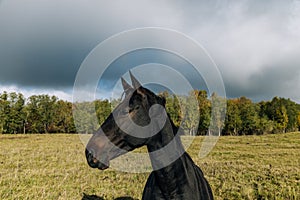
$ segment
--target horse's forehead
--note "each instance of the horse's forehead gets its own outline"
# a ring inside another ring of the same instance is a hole
[[[142,98],[145,97],[151,97],[155,98],[156,95],[153,93],[148,91],[147,89],[143,88],[139,88],[139,89],[128,92],[125,97],[123,101],[120,103],[119,107],[122,108],[127,106],[131,103],[136,103],[138,101],[143,101],[143,99],[145,99],[150,100],[147,98]],[[148,103],[146,102],[145,102],[143,103]]]
[[[142,95],[143,96],[156,97],[156,95],[152,92],[149,90],[145,88],[140,88],[142,89],[138,89],[137,92],[137,93]]]
[[[132,100],[136,100],[138,99],[137,97],[141,95],[135,92],[131,92],[133,93],[126,94],[125,98],[121,101],[118,107],[121,108],[123,108],[127,106],[131,103],[137,102]]]
[[[143,91],[139,89],[136,90],[127,96],[129,97],[125,99],[129,100],[127,101],[133,100],[137,100],[141,97],[142,97],[146,96],[145,91]]]

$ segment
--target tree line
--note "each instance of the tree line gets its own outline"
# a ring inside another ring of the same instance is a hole
[[[281,133],[293,131],[298,131],[300,128],[300,105],[288,99],[276,97],[269,101],[254,102],[250,99],[243,97],[232,99],[224,99],[215,94],[209,97],[206,91],[200,90],[195,90],[186,96],[178,96],[164,92],[160,93],[166,100],[166,108],[167,112],[177,126],[179,126],[184,130],[186,134],[195,135],[206,135],[211,127],[217,127],[222,135],[249,135],[256,134]],[[114,107],[118,104],[119,100],[96,100],[93,102],[87,102],[73,103],[59,99],[55,96],[43,95],[35,95],[25,98],[23,94],[12,92],[10,93],[4,92],[0,94],[0,134],[11,133],[9,134],[21,133],[91,133],[98,129],[99,125],[103,123]],[[223,101],[227,109],[217,113],[212,107]],[[214,124],[211,123],[214,117],[224,114],[224,123],[213,120]],[[74,120],[73,114],[74,108],[80,112],[77,116]],[[92,114],[96,112],[96,118]],[[76,121],[76,127],[74,121]]]
[[[300,130],[300,105],[288,99],[276,97],[269,101],[253,102],[250,98],[243,97],[232,99],[225,99],[214,93],[209,98],[206,91],[199,90],[195,90],[190,93],[190,95],[196,98],[198,103],[197,107],[199,115],[197,122],[199,124],[181,124],[184,130],[188,130],[191,135],[206,135],[210,128],[217,127],[220,131],[220,135],[257,135],[273,133],[280,133],[291,132]],[[184,115],[189,115],[186,113],[178,112],[178,109],[173,105],[179,102],[189,108],[190,104],[188,101],[189,98],[183,98],[170,95],[166,93],[164,95],[167,100],[167,111],[174,120],[176,125],[180,124]],[[222,104],[219,103],[223,101],[227,108],[222,107],[219,109],[212,109],[214,105],[216,107]],[[218,121],[220,115],[224,115],[224,123]],[[211,119],[216,124],[211,124]],[[192,128],[197,126],[197,130]]]

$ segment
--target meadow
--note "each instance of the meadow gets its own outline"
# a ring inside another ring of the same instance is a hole
[[[109,199],[141,199],[143,189],[149,173],[132,173],[120,172],[113,169],[102,171],[90,168],[86,162],[84,154],[84,147],[77,134],[41,134],[23,135],[0,135],[0,199],[94,199],[98,200]],[[216,145],[209,155],[202,159],[198,155],[203,137],[197,137],[193,142],[188,151],[195,162],[201,167],[213,190],[214,195],[216,200],[227,199],[300,199],[300,132],[292,133],[257,136],[231,136],[221,137]]]

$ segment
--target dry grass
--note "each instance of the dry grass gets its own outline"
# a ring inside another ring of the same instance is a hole
[[[101,171],[89,168],[84,158],[84,146],[77,135],[57,134],[59,135],[0,135],[0,199],[101,199],[116,199],[120,197],[129,197],[126,199],[141,199],[143,188],[149,173],[139,173],[139,174],[119,172],[112,169]],[[194,140],[193,144],[188,150],[194,160],[203,170],[212,187],[216,199],[300,199],[300,133],[290,133],[286,134],[259,136],[225,137],[220,138],[216,146],[208,156],[201,160],[198,156],[200,145],[203,138],[199,137]]]

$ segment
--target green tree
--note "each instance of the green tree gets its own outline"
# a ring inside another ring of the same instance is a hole
[[[60,100],[55,103],[55,112],[54,123],[52,128],[53,132],[68,133],[75,133],[76,131],[76,130],[73,117],[72,108],[73,107],[72,103],[66,101]]]
[[[288,120],[287,109],[286,110],[285,106],[282,106],[276,110],[276,114],[275,119],[277,123],[277,128],[283,132],[286,132],[286,129],[288,124]]]
[[[175,125],[179,127],[182,121],[182,115],[183,117],[182,108],[183,110],[182,105],[183,107],[182,102],[183,102],[182,99],[183,97],[175,95],[176,94],[171,95],[166,91],[159,93],[158,95],[166,100],[166,106],[165,104],[166,109],[166,113],[167,112],[174,123]]]
[[[298,130],[300,130],[300,110],[298,113],[297,120]]]
[[[180,98],[173,94],[174,95],[168,95],[166,98],[166,110],[169,115],[174,123],[175,125],[179,127],[181,123],[182,117],[181,107],[180,102],[178,98]]]
[[[39,133],[42,131],[43,127],[40,119],[42,118],[39,107],[39,97],[36,95],[34,95],[29,97],[28,102],[26,107],[27,113],[27,131],[30,133]]]
[[[194,93],[198,102],[199,116],[198,132],[196,133],[199,135],[206,135],[210,125],[211,111],[211,103],[208,98],[207,92],[204,90],[194,90]]]
[[[262,101],[258,103],[259,111],[258,113],[259,117],[259,127],[258,134],[265,134],[272,133],[274,131],[275,127],[275,125],[273,121],[269,118],[267,114],[268,106],[269,102]]]
[[[227,110],[226,114],[225,123],[224,134],[227,135],[238,135],[242,128],[242,121],[238,104],[238,100],[237,99],[233,99],[231,100],[227,100]]]
[[[46,133],[53,132],[55,117],[56,113],[55,105],[58,97],[46,95],[34,95],[30,97],[27,105],[27,109],[26,109],[28,113],[27,121],[29,132],[34,133]]]
[[[287,108],[286,108],[284,100],[282,98],[274,97],[271,102],[268,102],[266,108],[266,114],[270,120],[272,120],[274,124],[274,128],[273,132],[275,133],[278,132],[285,132],[288,125],[289,119]]]
[[[25,100],[22,94],[18,94],[14,92],[8,93],[4,92],[0,97],[0,132],[3,133],[18,133],[22,132],[22,130],[24,123],[24,116],[25,118],[24,112],[24,108]]]
[[[289,99],[287,99],[281,98],[281,102],[282,101],[284,106],[286,109],[286,113],[288,117],[288,121],[287,123],[286,130],[287,132],[296,131],[298,130],[297,121],[298,111],[299,113],[298,105],[294,102]]]
[[[189,95],[189,96],[181,98],[181,105],[185,105],[181,107],[184,114],[183,123],[182,125],[183,129],[188,131],[189,135],[196,135],[199,122],[199,112],[198,103],[195,95],[193,91],[191,91]]]
[[[7,133],[8,129],[9,113],[10,112],[8,96],[7,92],[4,92],[4,93],[0,95],[0,133]]]
[[[253,134],[258,132],[259,121],[258,110],[259,110],[258,106],[254,104],[251,100],[245,97],[240,97],[238,100],[238,105],[240,113],[240,117],[242,121],[241,131],[242,133],[248,135]]]
[[[274,129],[275,126],[273,121],[268,119],[268,117],[266,116],[262,116],[264,117],[260,117],[259,122],[259,127],[258,134],[265,134],[272,133]]]
[[[49,95],[39,95],[39,112],[41,116],[41,120],[43,127],[44,130],[43,131],[44,133],[48,133],[54,131],[52,130],[54,123],[54,119],[56,114],[55,111],[55,104],[57,100],[57,97],[53,96],[50,97]]]
[[[74,120],[76,125],[76,132],[81,133],[92,133],[98,129],[100,125],[99,125],[97,117],[95,111],[95,106],[94,102],[81,102],[73,104],[75,108],[74,112],[75,116]]]
[[[98,100],[94,101],[95,105],[96,113],[99,124],[102,124],[110,114],[111,112],[111,103],[107,100]]]
[[[23,128],[25,121],[25,117],[24,108],[25,100],[22,94],[18,94],[14,92],[13,92],[9,94],[9,105],[10,111],[8,117],[9,115],[8,126],[8,133],[19,133],[23,132]]]
[[[212,100],[211,106],[212,104],[211,115],[211,119],[210,134],[215,135],[221,135],[221,131],[224,126],[225,125],[223,120],[225,119],[226,115],[226,99],[222,97],[217,95],[217,93],[213,93],[211,97],[211,102]]]

